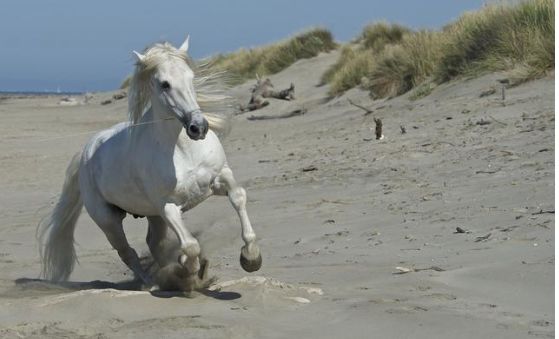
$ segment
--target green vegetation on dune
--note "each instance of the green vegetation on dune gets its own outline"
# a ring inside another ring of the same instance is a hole
[[[367,81],[364,85],[371,93],[372,97],[392,97],[406,92],[427,80],[437,67],[437,62],[441,56],[439,49],[434,47],[440,46],[442,36],[440,32],[424,31],[411,33],[406,35],[399,43],[386,46],[382,51],[373,56],[374,60],[370,69],[367,75]]]
[[[554,67],[554,4],[552,0],[534,0],[523,2],[513,7],[503,5],[487,7],[480,11],[466,14],[446,29],[447,39],[442,46],[443,54],[435,74],[436,79],[440,82],[448,80],[460,75],[485,71],[509,69],[516,66],[523,66],[531,69],[532,77],[540,74],[546,70]]]
[[[384,22],[372,24],[365,27],[362,32],[357,41],[362,44],[365,49],[370,49],[374,52],[379,52],[387,45],[397,43],[407,34],[411,32],[409,28],[396,24],[391,24]]]
[[[255,78],[255,74],[264,75],[276,73],[286,68],[295,62],[300,59],[309,58],[316,56],[321,52],[331,51],[337,47],[332,35],[327,29],[317,28],[297,35],[287,40],[270,45],[251,49],[241,49],[233,53],[218,55],[213,61],[215,67],[228,71],[236,83],[249,79]]]
[[[352,46],[345,46],[339,59],[323,76],[322,81],[330,84],[330,94],[338,95],[353,87],[360,86],[369,90],[373,97],[390,97],[402,94],[423,83],[424,88],[417,94],[427,95],[433,87],[431,83],[441,83],[460,76],[480,74],[484,72],[499,70],[512,70],[517,82],[535,78],[554,68],[554,2],[550,0],[528,0],[515,5],[502,4],[487,6],[477,11],[466,13],[456,21],[446,26],[441,31],[413,31],[402,26],[383,23],[371,25],[364,28],[363,32]]]
[[[343,46],[340,57],[334,66],[328,70],[322,75],[321,82],[323,84],[330,83],[330,90],[340,93],[352,88],[360,84],[364,75],[364,70],[367,70],[371,68],[373,59],[373,55],[370,50],[362,49],[356,49],[349,46]]]

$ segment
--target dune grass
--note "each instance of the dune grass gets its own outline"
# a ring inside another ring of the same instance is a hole
[[[343,46],[340,57],[335,65],[328,70],[322,75],[321,84],[331,83],[330,92],[342,93],[349,89],[360,85],[363,80],[364,70],[370,70],[372,66],[373,56],[371,51],[366,49],[356,49],[351,46]]]
[[[323,77],[323,81],[330,84],[330,94],[338,95],[350,88],[360,85],[369,90],[373,97],[390,97],[402,94],[431,79],[435,83],[441,83],[457,77],[477,75],[490,71],[505,70],[511,71],[517,83],[537,77],[554,68],[554,0],[528,0],[514,5],[504,3],[482,7],[479,11],[465,13],[456,21],[437,31],[414,31],[398,25],[379,24],[367,26],[356,41],[358,45],[352,47],[352,52],[343,52],[338,62],[331,67]],[[426,86],[418,94],[427,95],[432,89],[432,84]]]
[[[241,49],[235,52],[228,54],[218,55],[213,61],[216,67],[223,69],[228,71],[237,84],[245,80],[254,78],[256,74],[263,75],[274,74],[286,68],[295,62],[300,59],[309,58],[316,56],[321,52],[326,52],[335,49],[337,46],[330,31],[322,28],[316,28],[297,35],[285,41],[262,47],[251,49]]]
[[[437,67],[437,63],[441,56],[440,51],[437,47],[443,38],[440,32],[424,31],[412,33],[407,34],[400,43],[393,45],[386,46],[381,52],[376,54],[373,65],[368,73],[368,84],[364,87],[369,90],[372,97],[376,98],[387,97],[392,97],[406,92],[427,80]]]
[[[542,73],[549,69],[554,67],[554,2],[550,0],[533,0],[523,2],[515,6],[498,5],[489,6],[478,12],[467,13],[446,29],[447,41],[442,47],[443,51],[443,57],[440,61],[435,74],[436,79],[440,82],[446,81],[463,74],[475,74],[486,71],[511,69],[517,66],[523,66],[529,68],[532,77]]]
[[[527,71],[525,75],[528,79],[540,76],[550,69],[554,68],[554,58],[555,54],[554,35],[555,31],[554,24],[555,13],[554,12],[554,0],[542,0],[538,1],[531,1],[520,4],[510,15],[507,29],[502,30],[499,41],[493,52],[488,58],[488,63],[497,65],[492,66],[497,69],[507,67],[509,62],[514,66],[519,66]]]
[[[357,41],[362,44],[365,49],[370,49],[374,52],[379,52],[387,45],[396,43],[402,40],[405,34],[412,32],[409,28],[396,24],[391,24],[384,22],[372,24],[366,26]]]
[[[340,57],[337,62],[328,69],[322,77],[321,82],[330,84],[329,94],[334,96],[341,94],[347,90],[357,86],[369,84],[369,74],[373,71],[376,55],[383,52],[386,47],[392,45],[399,43],[405,35],[412,31],[400,25],[392,25],[382,22],[383,23],[372,24],[365,27],[353,46],[344,46]]]

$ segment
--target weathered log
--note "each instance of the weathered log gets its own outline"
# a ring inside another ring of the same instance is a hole
[[[355,103],[350,99],[348,99],[348,102],[352,105],[365,111],[365,114],[363,115],[368,115],[374,112],[373,111],[373,110],[367,108],[361,105],[359,105]]]
[[[248,117],[247,116],[247,120],[264,120],[277,119],[281,119],[288,118],[305,114],[307,110],[303,108],[304,109],[299,109],[289,112],[278,115],[262,115],[258,116],[252,115]]]
[[[264,97],[269,97],[284,100],[293,100],[295,99],[294,95],[295,87],[293,83],[291,83],[289,88],[282,90],[278,92],[273,90],[268,92],[264,93]]]
[[[283,100],[291,100],[295,99],[295,87],[293,83],[291,83],[290,87],[286,89],[279,91],[275,91],[272,83],[269,77],[263,80],[256,74],[257,83],[250,89],[251,93],[251,98],[247,106],[240,106],[240,113],[248,111],[256,110],[269,105],[269,101],[263,100],[266,98],[273,98]]]
[[[375,130],[376,140],[381,140],[385,137],[384,136],[382,133],[382,123],[381,119],[377,118],[374,118],[375,126]]]

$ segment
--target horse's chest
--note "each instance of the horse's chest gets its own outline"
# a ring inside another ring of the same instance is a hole
[[[210,185],[216,176],[216,172],[214,170],[201,166],[178,174],[177,177],[176,185],[173,191],[173,196],[181,202],[186,202],[191,199],[195,200],[202,196],[207,195],[210,190]]]
[[[175,166],[175,180],[171,194],[171,200],[187,209],[201,202],[211,194],[211,185],[223,166],[223,162],[218,159],[213,159],[210,157],[206,157],[204,162],[192,161],[197,165],[191,166],[184,166],[183,164],[193,162],[191,161],[186,162],[179,157]]]
[[[162,148],[147,157],[143,157],[136,171],[137,175],[137,186],[142,188],[147,199],[157,205],[164,203],[172,202],[186,210],[201,202],[212,194],[211,185],[225,164],[225,155],[217,137],[212,133],[208,133],[205,139],[184,144],[177,144],[173,149]]]

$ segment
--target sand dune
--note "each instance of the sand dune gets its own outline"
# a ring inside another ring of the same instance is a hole
[[[37,223],[56,199],[68,161],[93,132],[125,119],[126,99],[100,106],[112,93],[98,93],[84,105],[58,105],[59,98],[10,98],[0,101],[0,310],[0,338],[154,338],[302,338],[554,338],[554,76],[510,88],[503,103],[498,93],[480,98],[480,93],[497,84],[503,73],[443,84],[422,100],[410,101],[406,95],[390,100],[371,101],[365,92],[354,90],[328,101],[326,86],[317,87],[322,72],[337,59],[337,51],[298,62],[270,79],[280,88],[296,83],[296,101],[272,101],[267,108],[235,117],[233,130],[224,142],[232,169],[249,194],[248,210],[261,245],[264,264],[258,274],[248,275],[239,267],[240,226],[235,213],[225,198],[214,197],[185,215],[186,224],[193,230],[203,230],[202,242],[218,282],[208,290],[186,298],[179,293],[152,293],[134,290],[129,273],[85,211],[77,227],[77,251],[80,262],[67,285],[57,286],[36,280],[41,269],[34,235]],[[145,252],[145,220],[126,218],[125,229],[134,248]],[[285,119],[249,122],[247,115],[274,115],[301,108],[307,109],[306,115]],[[374,141],[374,116],[383,119],[385,140]],[[243,103],[249,98],[250,81],[231,90]],[[349,104],[347,98],[375,110],[369,115]]]

